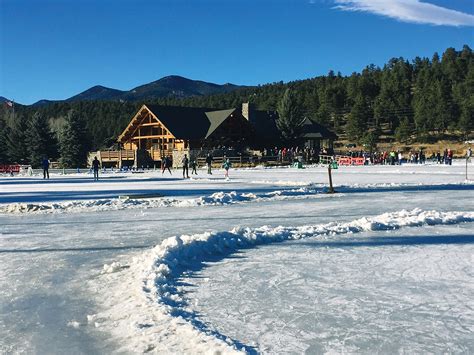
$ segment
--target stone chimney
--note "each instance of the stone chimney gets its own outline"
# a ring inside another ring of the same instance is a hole
[[[251,104],[248,102],[244,103],[242,103],[242,114],[250,123],[251,119]]]

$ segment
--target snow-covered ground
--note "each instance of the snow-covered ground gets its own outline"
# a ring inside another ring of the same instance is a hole
[[[237,352],[260,353],[474,353],[474,303],[471,298],[474,293],[474,181],[465,180],[465,166],[460,162],[452,166],[417,166],[343,167],[332,172],[337,194],[327,195],[327,170],[319,166],[305,169],[280,168],[230,169],[231,180],[224,180],[222,170],[209,177],[203,170],[193,180],[181,180],[179,170],[171,176],[155,172],[136,174],[108,173],[97,183],[88,175],[53,176],[48,182],[36,177],[0,177],[0,353],[100,353],[121,352],[192,353]]]

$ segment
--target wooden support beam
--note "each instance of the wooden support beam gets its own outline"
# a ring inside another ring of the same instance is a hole
[[[143,127],[148,126],[152,126],[152,127],[156,126],[157,127],[161,127],[161,124],[158,122],[154,122],[150,123],[145,123],[140,125]]]
[[[166,136],[160,135],[148,135],[146,136],[137,136],[130,138],[133,140],[149,139],[152,138],[171,138],[171,139],[175,137],[171,135]]]

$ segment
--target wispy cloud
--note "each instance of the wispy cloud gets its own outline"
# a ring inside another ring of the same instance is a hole
[[[346,11],[356,11],[367,12],[389,17],[405,22],[424,24],[455,26],[474,26],[474,15],[446,8],[418,0],[333,0],[336,4],[335,8]]]

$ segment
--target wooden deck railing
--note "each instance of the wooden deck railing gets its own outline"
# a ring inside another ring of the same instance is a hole
[[[117,151],[107,150],[105,151],[100,151],[99,153],[100,157],[99,157],[101,161],[106,162],[115,162],[121,160],[134,160],[135,158],[135,151],[133,150],[123,150]]]

